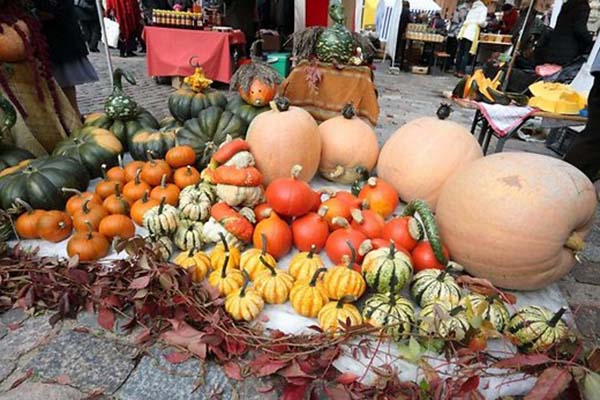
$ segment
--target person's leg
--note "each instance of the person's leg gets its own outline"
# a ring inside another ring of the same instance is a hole
[[[78,107],[77,100],[76,91],[76,87],[74,86],[71,86],[67,87],[63,87],[62,89],[69,102],[79,117],[81,115]]]
[[[467,39],[461,39],[459,47],[460,64],[457,57],[457,72],[460,74],[465,74],[467,65],[469,64],[470,58],[470,50],[472,42]]]
[[[465,39],[462,39],[458,41],[458,47],[455,64],[456,66],[456,74],[464,74],[464,66],[461,70],[461,66],[463,66],[463,58],[465,57],[466,50]],[[464,63],[465,66],[467,64],[465,63]]]
[[[93,19],[95,20],[90,21],[90,35],[89,48],[91,52],[98,52],[98,44],[101,38],[101,29],[98,19]]]
[[[83,35],[85,42],[89,45],[91,34],[89,21],[85,20],[80,20],[79,22]]]
[[[135,52],[137,45],[136,34],[134,33],[133,32],[127,42],[127,56],[138,56]]]
[[[455,58],[457,51],[458,43],[456,37],[449,37],[447,38],[446,47],[446,51],[449,55],[449,57],[446,65],[448,70],[452,69],[453,71],[455,68]]]

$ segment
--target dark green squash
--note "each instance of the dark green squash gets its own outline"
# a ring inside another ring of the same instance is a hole
[[[190,145],[196,153],[196,159],[198,167],[202,169],[208,164],[212,155],[225,140],[228,135],[234,138],[244,138],[247,130],[247,124],[239,117],[228,111],[225,111],[218,107],[212,106],[200,112],[198,117],[188,120],[184,125],[177,133],[178,143],[184,145]]]
[[[83,192],[87,189],[90,178],[86,168],[73,158],[61,156],[50,156],[34,160],[26,166],[0,178],[0,207],[5,210],[12,209],[15,199],[19,198],[31,205],[33,209],[62,210],[71,193],[62,191],[62,188],[72,188]]]
[[[109,130],[119,139],[124,147],[127,148],[129,139],[140,130],[145,129],[152,130],[159,129],[159,122],[146,110],[140,107],[133,118],[127,120],[115,119],[110,118],[104,113],[93,113],[88,115],[84,122],[85,126],[94,126]]]
[[[129,140],[129,151],[133,159],[136,160],[148,161],[150,158],[150,154],[152,159],[162,159],[168,150],[175,146],[176,135],[178,128],[171,128],[169,124],[168,125],[158,130],[140,130]]]
[[[128,71],[124,71],[118,68],[113,71],[113,91],[105,101],[104,110],[108,117],[112,119],[117,119],[126,120],[134,118],[136,116],[138,108],[137,104],[134,99],[123,92],[122,81],[123,76],[132,85],[136,84],[134,77]]]
[[[260,107],[256,107],[249,104],[244,101],[239,94],[235,94],[229,98],[226,109],[241,118],[248,126],[255,117],[264,112],[270,110],[269,106]]]
[[[326,29],[320,34],[315,46],[315,54],[320,61],[329,63],[334,62],[343,64],[347,64],[354,51],[354,39],[350,31],[345,27],[345,15],[344,8],[341,2],[337,1],[331,1],[329,7],[329,15],[333,22],[332,26]]]
[[[94,127],[84,127],[70,137],[58,143],[52,155],[59,155],[71,157],[75,159],[86,168],[92,178],[98,177],[102,175],[101,165],[105,164],[109,168],[118,164],[118,157],[123,151],[123,147],[115,135],[105,129]]]
[[[33,154],[26,150],[10,145],[6,145],[2,144],[4,145],[0,145],[0,172],[7,168],[15,166],[19,163],[24,160],[30,159],[34,159],[35,157]]]
[[[222,92],[209,88],[199,92],[194,91],[190,87],[185,86],[170,95],[168,101],[169,110],[172,116],[180,122],[184,122],[191,118],[197,117],[202,110],[212,106],[223,108],[227,105],[227,98]]]

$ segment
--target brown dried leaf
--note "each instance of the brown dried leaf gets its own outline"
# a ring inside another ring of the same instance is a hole
[[[536,366],[548,363],[552,361],[547,355],[539,353],[541,354],[518,354],[512,357],[501,360],[494,364],[494,367],[499,368],[508,368],[519,369],[523,367],[532,366]]]
[[[353,373],[345,372],[338,376],[335,381],[344,385],[348,385],[353,383],[357,381],[359,377]]]
[[[225,374],[230,378],[236,380],[242,381],[244,378],[242,377],[240,364],[236,363],[237,362],[230,361],[223,365],[223,369]]]
[[[532,389],[524,398],[524,400],[543,400],[556,399],[568,386],[572,379],[572,375],[568,370],[555,367],[551,367],[544,370],[540,376]]]

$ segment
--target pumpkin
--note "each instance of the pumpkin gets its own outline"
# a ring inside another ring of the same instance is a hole
[[[110,180],[119,182],[123,185],[127,183],[127,179],[125,171],[123,164],[121,155],[120,154],[117,156],[118,164],[109,169],[106,173],[107,178]]]
[[[116,237],[123,239],[129,239],[135,235],[135,227],[133,221],[127,216],[119,214],[112,214],[114,215],[109,215],[103,218],[100,222],[98,230],[103,236],[110,240],[114,239]]]
[[[231,79],[230,86],[232,90],[237,90],[241,98],[248,104],[258,107],[264,106],[274,99],[277,93],[278,85],[282,80],[282,76],[271,66],[262,60],[258,45],[260,41],[255,41],[252,45],[250,49],[251,62],[243,64],[236,70]]]
[[[225,311],[235,320],[241,321],[242,320],[249,322],[256,318],[264,308],[264,302],[260,294],[254,289],[248,287],[250,280],[248,276],[244,273],[244,282],[241,288],[229,294],[225,301]]]
[[[233,95],[235,96],[230,97],[227,104],[226,109],[242,119],[248,126],[256,116],[271,109],[270,106],[256,107],[247,103],[237,94]]]
[[[107,116],[112,119],[117,119],[126,120],[135,117],[138,109],[137,104],[132,97],[125,94],[122,87],[122,77],[125,77],[126,81],[133,85],[137,84],[134,78],[128,71],[126,71],[116,68],[113,73],[113,90],[106,100],[104,106],[104,110]]]
[[[194,164],[196,156],[194,150],[191,146],[185,145],[180,145],[176,143],[176,146],[168,150],[165,156],[166,161],[173,169],[177,169],[183,167]]]
[[[277,259],[279,259],[288,254],[292,246],[292,232],[288,224],[279,217],[275,212],[271,212],[269,217],[260,221],[256,226],[253,233],[253,243],[255,247],[262,248],[263,244],[263,240],[267,240],[267,252]]]
[[[324,267],[324,263],[317,251],[316,246],[312,246],[310,251],[300,252],[295,254],[290,261],[288,267],[288,273],[293,276],[294,279],[298,281],[303,281],[310,280],[317,270]]]
[[[322,206],[317,213],[312,212],[294,220],[291,227],[294,246],[299,250],[305,252],[314,248],[314,251],[319,252],[322,250],[326,243],[329,233],[329,226],[326,219],[324,217],[328,210],[326,206]]]
[[[136,133],[141,130],[157,130],[160,128],[159,123],[154,116],[141,107],[138,107],[133,117],[126,119],[114,119],[103,113],[90,113],[85,119],[84,126],[96,127],[108,130],[114,134],[119,140],[124,148],[127,149],[129,139]]]
[[[0,171],[3,171],[8,168],[13,167],[17,165],[21,162],[25,160],[30,160],[35,158],[35,156],[27,150],[19,148],[18,147],[5,144],[0,144]],[[2,128],[0,124],[0,133],[2,132]],[[3,100],[0,98],[0,106]]]
[[[164,236],[159,236],[149,235],[147,239],[156,257],[160,260],[167,262],[171,257],[175,251],[175,247],[172,241],[168,237]]]
[[[225,238],[225,236],[221,234],[220,237],[221,242],[217,244],[211,252],[210,255],[211,268],[216,270],[222,266],[226,258],[228,258],[227,268],[237,269],[240,267],[241,255],[239,248],[229,246],[229,244]]]
[[[325,179],[335,182],[348,185],[352,183],[361,176],[362,168],[370,173],[374,169],[379,153],[379,149],[377,137],[372,127],[361,119],[356,116],[354,107],[348,103],[342,110],[342,115],[324,121],[318,128],[321,139],[321,157],[319,167],[319,172]]]
[[[289,294],[294,282],[294,279],[291,275],[284,271],[275,267],[275,264],[269,264],[264,257],[259,257],[260,260],[267,270],[261,272],[255,277],[254,284],[257,291],[262,296],[266,303],[271,304],[282,304],[288,300]]]
[[[133,181],[136,177],[138,173],[139,172],[137,171],[142,169],[145,163],[142,161],[133,161],[129,163],[124,167],[124,169],[126,182],[128,182]]]
[[[131,205],[130,201],[122,196],[120,189],[120,183],[117,187],[116,193],[108,197],[103,201],[102,206],[109,214],[116,214],[129,215]]]
[[[129,181],[123,188],[123,194],[125,198],[132,202],[135,202],[143,197],[145,193],[149,193],[152,187],[146,182],[141,179],[142,168],[138,168],[134,180]]]
[[[140,160],[147,161],[151,158],[159,159],[164,158],[168,150],[175,146],[175,141],[177,128],[163,127],[158,130],[148,129],[143,129],[132,135],[129,139],[128,145],[131,156],[134,160]]]
[[[142,168],[140,177],[144,182],[148,183],[152,187],[160,185],[163,175],[167,175],[167,181],[172,176],[172,171],[169,165],[163,160],[153,159],[150,154],[150,160],[144,164]]]
[[[195,248],[190,248],[189,251],[182,252],[173,260],[175,264],[187,270],[190,275],[193,282],[199,283],[205,278],[208,273],[210,266],[210,260],[207,254]]]
[[[147,191],[143,194],[142,198],[134,202],[131,207],[130,214],[133,221],[139,226],[143,226],[143,219],[148,210],[160,205],[160,202],[157,200],[149,198],[149,192]]]
[[[397,217],[392,219],[385,223],[381,237],[387,241],[393,240],[396,245],[410,252],[414,249],[423,237],[423,232],[421,224],[414,218],[409,216]]]
[[[267,252],[267,240],[266,236],[261,238],[261,248],[254,248],[246,250],[241,254],[240,263],[240,269],[248,274],[250,280],[254,280],[258,274],[266,269],[260,258],[263,257],[270,266],[276,263],[275,258]]]
[[[482,151],[475,137],[466,129],[457,123],[449,121],[443,121],[433,117],[426,117],[412,121],[398,129],[386,142],[382,147],[377,164],[377,171],[380,178],[390,183],[403,201],[408,202],[417,199],[424,199],[432,209],[436,210],[438,197],[444,183],[450,176],[475,160],[483,157]]]
[[[37,231],[37,224],[38,220],[45,212],[44,210],[34,209],[28,204],[17,198],[15,202],[17,206],[25,208],[25,212],[18,216],[14,223],[16,232],[19,238],[24,239],[36,239],[40,237]]]
[[[75,159],[86,168],[91,178],[102,176],[101,164],[110,167],[118,164],[118,155],[123,152],[123,146],[116,136],[109,131],[101,128],[91,127],[83,127],[80,131],[76,132],[70,137],[58,143],[53,151],[53,155],[64,156],[70,157]]]
[[[383,217],[379,214],[369,209],[363,210],[355,209],[351,211],[352,220],[351,226],[364,234],[367,238],[372,239],[380,238],[382,236],[385,223]]]
[[[192,118],[198,117],[201,111],[212,106],[223,108],[227,105],[227,99],[221,91],[210,89],[205,89],[201,91],[195,91],[186,86],[179,89],[170,95],[168,101],[168,107],[171,114],[175,119],[183,123]]]
[[[242,247],[247,243],[252,242],[254,227],[243,209],[239,212],[223,202],[215,203],[211,208],[211,218],[205,223],[203,232],[208,241],[215,242],[221,239],[222,234],[229,244],[235,247]]]
[[[382,248],[371,251],[366,255],[362,264],[362,271],[367,285],[373,290],[379,293],[384,293],[399,294],[403,287],[410,281],[413,269],[410,257],[402,251],[396,250],[394,242],[390,242],[389,248]]]
[[[343,228],[345,225],[337,223],[334,223],[334,219],[344,218],[346,221],[350,221],[352,217],[352,206],[347,202],[338,197],[333,196],[323,202],[321,206],[326,208],[327,210],[324,216],[328,223],[330,231],[332,231]]]
[[[290,292],[290,303],[296,312],[304,317],[315,318],[319,312],[329,301],[325,287],[322,280],[319,279],[320,274],[328,270],[325,268],[320,268],[314,272],[314,273],[310,280],[296,281]]]
[[[250,145],[250,149],[255,158],[257,167],[262,172],[266,186],[278,178],[285,178],[294,165],[303,166],[298,179],[309,182],[315,174],[318,168],[321,151],[321,141],[316,122],[308,112],[298,107],[290,106],[288,100],[284,98],[278,98],[274,102],[271,110],[257,116],[249,126],[246,139]]]
[[[446,266],[441,262],[437,258],[430,242],[428,241],[422,241],[412,250],[411,254],[414,266],[414,270],[418,272],[427,269],[438,269],[443,270]],[[447,251],[446,247],[442,245],[443,260],[448,260],[449,256],[449,252]]]
[[[262,174],[254,166],[248,166],[242,167],[231,165],[225,165],[219,166],[213,173],[212,183],[216,185],[216,195],[223,201],[232,206],[243,206],[252,207],[263,201],[264,201],[262,184],[263,180]],[[249,152],[242,152],[237,155],[249,154],[251,158],[251,164],[255,163]]]
[[[110,247],[108,240],[100,233],[94,232],[91,223],[88,222],[88,232],[78,232],[71,237],[67,243],[66,251],[69,257],[78,256],[80,261],[94,261],[104,257],[108,254]]]
[[[325,332],[334,333],[342,329],[346,326],[354,326],[362,324],[362,317],[358,309],[353,305],[348,302],[354,299],[345,297],[336,301],[332,301],[326,304],[319,312],[317,316],[320,328]]]
[[[274,98],[277,93],[278,84],[269,84],[265,83],[258,79],[254,79],[251,84],[249,88],[246,90],[240,86],[238,90],[241,98],[247,103],[256,107],[261,107],[267,105]]]
[[[460,288],[453,277],[449,274],[447,270],[427,269],[414,275],[413,279],[410,286],[410,293],[419,306],[423,307],[434,302],[439,301],[453,306],[458,305],[462,296]]]
[[[352,228],[344,218],[336,219],[333,221],[343,227],[343,229],[339,229],[331,233],[326,241],[325,250],[330,260],[335,263],[339,263],[342,262],[344,256],[351,256],[356,259],[357,262],[361,262],[363,258],[363,255],[361,251],[361,246],[367,238],[363,233],[358,230]],[[357,253],[351,249],[359,249],[359,254],[352,255],[352,252]],[[348,246],[348,241],[352,246]]]
[[[359,193],[358,197],[366,207],[378,213],[384,218],[386,218],[394,212],[399,203],[398,194],[392,186],[381,178],[370,177]]]
[[[545,287],[567,274],[576,263],[575,255],[582,250],[583,240],[593,224],[597,201],[594,186],[585,175],[574,167],[558,159],[529,153],[502,153],[493,155],[474,162],[450,178],[442,190],[438,201],[437,218],[442,236],[455,261],[463,266],[470,274],[490,280],[496,286],[510,289],[533,290]]]
[[[199,222],[186,220],[181,220],[173,237],[174,243],[180,250],[189,250],[195,248],[201,248],[204,244],[204,240],[202,232],[203,225]]]
[[[491,295],[487,296],[476,293],[470,293],[462,299],[460,303],[467,311],[471,310],[472,314],[477,316],[481,316],[481,318],[490,322],[496,331],[502,333],[509,320],[510,316],[506,306],[499,295]]]
[[[70,196],[68,192],[63,192],[61,188],[72,188],[82,191],[87,189],[89,182],[89,175],[80,163],[72,158],[60,156],[50,156],[33,160],[28,165],[0,178],[0,204],[3,210],[9,210],[17,197],[28,203],[33,209],[56,210],[64,209],[66,202]]]
[[[164,198],[166,203],[172,206],[177,206],[179,201],[180,190],[178,186],[174,184],[167,183],[167,175],[165,174],[161,179],[160,185],[153,188],[150,193],[150,198],[160,201]]]
[[[200,170],[207,166],[213,154],[226,139],[228,135],[234,138],[243,137],[246,131],[247,127],[246,123],[240,118],[228,111],[224,111],[220,108],[212,106],[201,111],[196,118],[189,119],[177,133],[177,139],[180,144],[188,145],[193,148],[196,154],[196,160],[197,166]]]
[[[272,181],[267,187],[265,193],[267,201],[271,206],[275,212],[283,216],[290,217],[299,217],[309,212],[312,207],[311,202],[305,201],[312,196],[312,190],[307,183],[298,179],[303,168],[301,165],[294,165],[291,170],[291,177],[282,178],[278,178]]]
[[[90,200],[86,200],[83,205],[81,210],[78,211],[72,216],[73,226],[76,232],[86,232],[88,229],[88,224],[91,224],[93,231],[97,231],[101,220],[108,215],[109,215],[102,205],[90,205]]]
[[[244,139],[228,137],[226,139],[213,154],[211,158],[210,168],[216,168],[221,165],[227,165],[242,168],[254,165],[254,160],[249,150],[249,145]],[[240,155],[244,155],[243,160],[236,160]]]
[[[25,60],[27,56],[26,42],[21,35],[23,35],[27,41],[30,35],[28,25],[22,20],[16,20],[10,24],[4,23],[0,23],[0,62],[7,63],[15,63]]]
[[[47,211],[38,217],[35,228],[39,237],[44,240],[56,243],[60,242],[67,238],[71,233],[72,229],[72,223],[71,218],[65,212],[53,210],[54,211]]]
[[[173,177],[175,185],[181,189],[186,188],[184,187],[195,185],[199,183],[201,179],[200,174],[197,169],[189,165],[188,166],[179,168],[175,172]]]
[[[179,225],[179,213],[178,209],[170,205],[166,204],[164,197],[158,206],[153,207],[146,212],[143,217],[143,227],[147,229],[150,234],[160,236],[167,236],[175,233]]]
[[[66,188],[61,188],[63,193],[70,193],[74,194],[67,200],[65,207],[65,211],[70,215],[74,215],[77,211],[81,210],[84,203],[89,199],[89,204],[94,205],[102,205],[102,199],[97,194],[90,192],[82,192],[76,189]]]
[[[391,337],[395,340],[403,339],[409,336],[415,323],[415,311],[411,302],[398,294],[388,293],[376,293],[369,297],[365,302],[362,312],[362,316],[364,321],[375,327],[381,327],[383,332]]]
[[[329,298],[337,300],[342,298],[345,296],[352,296],[357,299],[366,291],[366,284],[361,273],[355,270],[356,252],[354,248],[350,242],[346,242],[351,251],[351,257],[346,257],[342,264],[337,265],[328,271],[325,275],[324,282]]]
[[[182,189],[179,195],[179,207],[182,217],[196,221],[205,221],[209,218],[211,205],[216,199],[212,185],[202,182],[199,183],[199,184]]]
[[[244,277],[241,271],[235,268],[228,268],[229,264],[230,254],[225,254],[222,265],[213,271],[208,277],[208,283],[219,291],[220,296],[227,296],[240,288],[244,282]]]
[[[555,314],[544,307],[532,305],[521,308],[510,318],[506,331],[513,339],[518,346],[519,350],[526,353],[533,352],[542,352],[570,336],[569,328],[561,318],[566,311],[566,308],[560,308]]]
[[[453,306],[441,301],[436,301],[423,307],[419,314],[417,320],[419,335],[429,336],[440,339],[462,341],[466,336],[469,326],[468,318],[462,306]]]

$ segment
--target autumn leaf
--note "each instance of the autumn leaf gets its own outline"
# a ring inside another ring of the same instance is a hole
[[[284,388],[282,393],[281,400],[293,400],[304,399],[306,392],[308,388],[308,384],[301,385],[297,385],[287,384]]]
[[[353,383],[357,381],[359,377],[353,373],[345,372],[338,376],[335,381],[344,385],[348,385]]]
[[[149,329],[148,328],[144,328],[139,334],[138,333],[134,339],[134,344],[140,344],[145,342],[151,338],[151,333]]]
[[[513,295],[505,292],[495,287],[489,280],[481,278],[477,278],[466,275],[461,275],[456,279],[457,283],[473,292],[481,294],[486,296],[493,295],[499,295],[502,299],[504,301],[509,304],[516,304],[516,297]]]
[[[256,377],[261,377],[271,375],[285,367],[290,363],[286,361],[276,360],[271,359],[268,355],[262,354],[254,359],[250,364],[250,368]]]
[[[572,379],[572,375],[568,370],[555,367],[551,367],[544,370],[544,371],[538,378],[535,385],[531,390],[524,398],[524,400],[541,400],[556,399],[567,387]]]
[[[147,287],[149,285],[150,281],[150,275],[144,275],[146,276],[139,277],[131,281],[130,286],[129,284],[129,289],[143,289]]]
[[[459,395],[463,395],[470,392],[474,391],[478,388],[480,380],[479,376],[474,375],[468,378],[460,387],[459,391]]]
[[[271,384],[268,385],[260,387],[257,387],[257,392],[262,393],[268,393],[274,390],[274,386]]]
[[[583,384],[583,389],[584,397],[588,400],[592,399],[600,393],[600,375],[596,373],[590,372],[592,373],[587,373],[584,379]]]
[[[536,366],[540,365],[545,364],[552,361],[547,355],[543,354],[531,354],[527,355],[523,354],[517,354],[515,356],[501,360],[494,364],[494,367],[499,368],[510,368],[519,369],[523,367],[530,366]]]
[[[182,363],[188,360],[191,356],[191,354],[186,352],[175,352],[164,355],[164,357],[169,363],[176,364]]]
[[[107,330],[112,330],[115,320],[115,316],[113,311],[107,308],[103,307],[99,307],[97,321],[99,325],[103,328]]]
[[[590,369],[595,372],[600,372],[600,348],[598,346],[591,351],[590,351],[586,358],[587,363]]]
[[[334,400],[352,400],[351,394],[349,392],[344,386],[340,385],[337,385],[333,386],[326,386],[325,388],[325,392],[328,396],[329,399]]]
[[[241,369],[240,365],[235,362],[231,361],[223,365],[223,368],[224,372],[229,378],[240,381],[244,379],[241,374]]]

